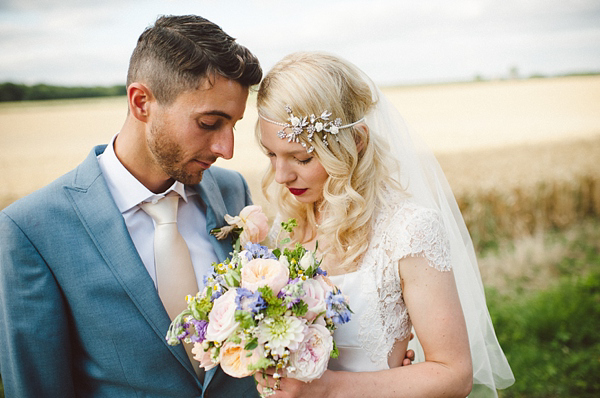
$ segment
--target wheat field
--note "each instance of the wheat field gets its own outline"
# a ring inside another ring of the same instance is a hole
[[[502,237],[515,237],[532,234],[544,228],[567,226],[584,217],[600,213],[600,76],[554,78],[465,83],[387,88],[382,89],[394,103],[412,128],[420,133],[435,152],[452,186],[476,245]],[[93,145],[105,143],[119,130],[126,115],[126,101],[124,97],[113,98],[0,104],[0,208],[45,185],[74,167],[86,157]],[[256,122],[254,98],[251,94],[244,119],[237,126],[234,158],[228,161],[218,160],[218,165],[240,171],[247,178],[256,203],[266,205],[260,190],[260,178],[268,162],[255,143],[253,130]]]

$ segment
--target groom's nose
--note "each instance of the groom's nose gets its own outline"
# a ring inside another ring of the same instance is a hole
[[[222,130],[219,134],[215,135],[214,139],[212,140],[210,149],[213,154],[218,157],[221,157],[228,160],[232,158],[234,149],[234,133],[233,128],[228,127]]]

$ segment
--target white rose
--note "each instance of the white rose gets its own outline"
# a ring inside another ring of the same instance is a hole
[[[243,250],[239,252],[239,263],[238,265],[242,267],[246,265],[250,260],[248,260],[248,256],[247,255],[248,251],[247,250]]]
[[[322,122],[319,122],[315,123],[315,129],[317,132],[321,132],[323,129],[323,124]]]
[[[326,283],[322,282],[318,277],[314,279],[309,279],[303,282],[302,287],[305,293],[301,298],[306,304],[308,308],[307,312],[303,317],[310,322],[314,320],[318,315],[326,310],[326,304],[325,299],[329,291],[330,291]]]
[[[231,289],[214,301],[213,307],[209,314],[209,322],[207,327],[205,336],[207,341],[214,341],[221,342],[228,338],[239,326],[239,322],[235,322],[235,317],[236,305],[235,301],[236,295],[236,289]]]
[[[300,123],[300,119],[298,117],[292,116],[294,117],[291,117],[290,121],[292,126],[298,126]]]
[[[327,368],[328,363],[333,346],[333,337],[327,328],[318,324],[314,324],[309,326],[304,339],[296,351],[291,353],[290,358],[290,365],[296,369],[292,372],[288,371],[287,376],[305,382],[309,382],[321,377]]]
[[[289,261],[285,255],[281,255],[279,259],[278,260],[282,265],[289,269]]]
[[[299,262],[299,266],[305,271],[314,265],[314,258],[311,252],[307,251],[306,251],[303,256],[300,260]]]

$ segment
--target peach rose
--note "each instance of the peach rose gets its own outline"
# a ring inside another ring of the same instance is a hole
[[[206,351],[205,351],[202,343],[195,342],[191,352],[194,354],[194,359],[200,363],[200,367],[205,369],[206,372],[219,364],[213,361],[211,355],[212,348]]]
[[[273,259],[265,259],[260,258],[256,259],[253,259],[243,266],[241,273],[241,287],[248,289],[253,292],[256,292],[258,288],[265,286],[269,286],[275,294],[278,294],[283,287],[288,283],[289,277],[289,269],[277,260]]]
[[[260,346],[253,350],[251,356],[248,356],[249,352],[244,350],[245,342],[243,341],[239,344],[231,342],[227,342],[221,347],[220,354],[220,365],[224,372],[232,377],[241,378],[254,374],[256,370],[248,370],[249,366],[256,363],[263,355],[263,351]]]
[[[235,322],[235,317],[236,305],[235,301],[236,295],[236,289],[230,289],[214,301],[212,309],[209,314],[209,322],[207,327],[205,336],[207,341],[214,341],[221,342],[229,337],[239,326],[239,322]]]
[[[240,236],[240,241],[241,247],[244,247],[248,242],[259,243],[265,239],[269,231],[268,219],[262,211],[261,206],[255,205],[251,205],[243,208],[239,215],[235,217],[225,215],[226,222],[231,225],[235,225],[243,230]]]
[[[328,363],[333,346],[333,337],[327,328],[318,324],[314,324],[309,326],[304,339],[296,351],[291,353],[290,358],[290,365],[294,368],[293,372],[288,371],[287,376],[305,382],[309,382],[322,376],[327,368]]]

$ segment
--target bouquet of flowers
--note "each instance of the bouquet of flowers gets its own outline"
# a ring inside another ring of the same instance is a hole
[[[220,364],[224,372],[234,377],[245,377],[270,367],[276,368],[275,379],[285,376],[307,382],[318,378],[325,372],[330,357],[336,358],[339,354],[331,335],[338,325],[350,321],[351,312],[347,300],[321,269],[314,253],[297,244],[292,248],[280,248],[289,243],[289,238],[284,239],[273,249],[258,244],[266,237],[268,229],[267,218],[259,206],[247,206],[237,217],[225,216],[228,226],[211,232],[221,239],[231,233],[238,234],[231,257],[222,263],[213,263],[213,272],[204,278],[205,288],[195,296],[186,296],[188,307],[172,321],[166,339],[172,346],[183,342],[194,345],[192,352],[202,368],[208,370]],[[297,224],[294,219],[281,223],[281,231],[291,232]]]

